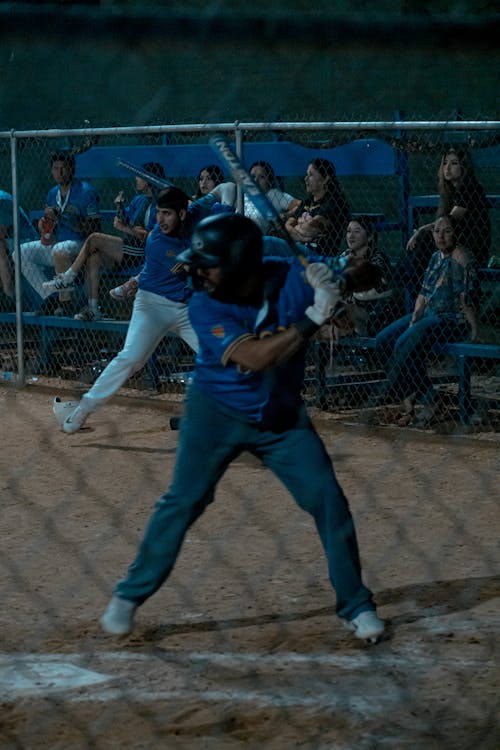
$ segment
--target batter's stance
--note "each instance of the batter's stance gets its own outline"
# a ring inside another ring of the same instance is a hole
[[[336,592],[336,612],[359,639],[376,642],[384,630],[384,622],[377,617],[371,591],[363,584],[354,523],[344,494],[334,474],[332,463],[306,412],[300,394],[303,380],[306,342],[327,319],[344,290],[366,289],[355,269],[345,271],[343,280],[333,282],[331,270],[324,263],[311,263],[305,271],[297,259],[262,259],[262,235],[256,224],[246,217],[234,214],[211,217],[200,222],[193,232],[191,247],[176,258],[188,266],[195,290],[188,311],[200,345],[192,384],[186,398],[172,483],[166,493],[158,499],[137,555],[125,578],[118,582],[100,624],[109,634],[124,635],[132,631],[135,610],[159,589],[172,571],[186,532],[213,499],[215,488],[228,466],[242,451],[250,451],[284,483],[300,507],[312,514],[327,558],[330,580]]]

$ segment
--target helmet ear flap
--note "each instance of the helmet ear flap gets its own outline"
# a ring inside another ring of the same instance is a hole
[[[75,410],[79,403],[78,401],[67,401],[63,402],[59,397],[55,397],[53,403],[53,412],[57,422],[62,429],[64,423],[71,413]]]

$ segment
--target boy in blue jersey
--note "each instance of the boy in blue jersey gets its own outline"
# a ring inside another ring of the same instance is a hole
[[[137,294],[135,298],[132,314],[123,348],[108,365],[63,424],[63,430],[68,433],[77,432],[85,423],[89,414],[99,409],[136,372],[140,370],[152,355],[163,337],[168,333],[174,333],[185,341],[194,351],[198,351],[198,340],[189,320],[187,303],[192,293],[186,272],[178,272],[178,255],[189,247],[189,238],[186,234],[186,224],[188,213],[188,197],[183,191],[175,187],[168,187],[158,195],[156,207],[157,223],[147,238],[145,250],[145,265],[139,277]]]
[[[249,450],[285,484],[300,507],[312,514],[327,558],[330,580],[336,592],[336,611],[358,638],[374,643],[384,632],[384,623],[377,617],[371,591],[362,582],[359,555],[352,516],[324,446],[307,415],[300,393],[303,380],[306,342],[329,317],[343,292],[373,287],[373,277],[368,280],[370,287],[357,284],[356,269],[345,270],[345,277],[333,283],[331,270],[323,263],[310,264],[305,273],[298,260],[262,259],[262,234],[255,223],[239,214],[205,218],[194,230],[190,249],[177,258],[189,267],[195,291],[190,303],[190,317],[200,343],[192,384],[187,395],[173,479],[168,491],[158,501],[136,558],[124,579],[119,581],[100,623],[106,632],[122,636],[132,630],[135,611],[164,583],[174,566],[186,532],[213,499],[216,485],[230,464],[242,451]]]

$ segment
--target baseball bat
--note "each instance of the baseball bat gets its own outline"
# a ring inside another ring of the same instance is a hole
[[[117,166],[122,167],[127,170],[138,176],[159,190],[174,186],[173,183],[165,179],[160,178],[120,158],[116,162]]]
[[[240,159],[236,156],[222,136],[215,135],[210,138],[209,144],[230,172],[235,182],[241,186],[242,190],[262,216],[273,223],[280,235],[287,243],[292,252],[305,268],[308,264],[307,259],[290,235],[282,218],[271,202],[252,177],[245,169]]]

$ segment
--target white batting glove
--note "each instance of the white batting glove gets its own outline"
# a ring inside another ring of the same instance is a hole
[[[318,262],[313,262],[308,265],[305,272],[305,276],[307,281],[313,289],[315,289],[327,282],[330,282],[333,276],[332,270],[324,263]]]
[[[341,298],[342,294],[339,282],[327,282],[315,289],[313,305],[308,307],[305,311],[306,316],[319,326],[323,325],[330,316]]]

